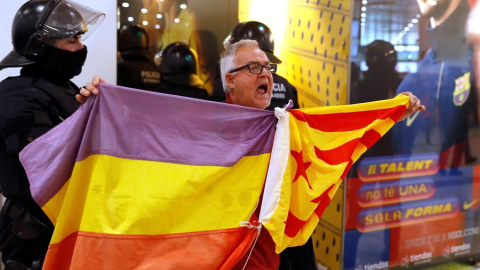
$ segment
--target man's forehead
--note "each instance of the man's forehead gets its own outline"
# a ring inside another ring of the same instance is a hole
[[[265,53],[259,48],[250,46],[245,46],[247,47],[242,47],[238,49],[236,54],[235,55],[235,59],[244,63],[250,63],[254,62],[263,63],[268,63],[269,61]]]

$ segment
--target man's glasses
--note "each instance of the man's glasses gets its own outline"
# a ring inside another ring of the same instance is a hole
[[[271,64],[263,65],[259,63],[250,63],[243,66],[230,70],[229,73],[231,73],[239,71],[243,69],[248,68],[249,72],[253,74],[261,74],[263,69],[265,69],[268,73],[275,74],[277,69],[277,64]]]

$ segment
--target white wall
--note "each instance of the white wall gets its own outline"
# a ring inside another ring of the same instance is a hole
[[[77,0],[76,2],[100,11],[106,14],[105,22],[83,43],[88,47],[88,53],[87,60],[83,68],[82,74],[72,80],[79,86],[85,85],[95,75],[99,75],[108,82],[114,84],[116,83],[116,9],[117,1],[107,0],[100,1],[98,0]],[[0,24],[0,59],[3,59],[13,48],[11,41],[11,26],[15,13],[26,0],[20,1],[0,0],[0,17],[2,21]],[[9,76],[15,76],[19,74],[19,68],[7,68],[0,71],[0,81]]]

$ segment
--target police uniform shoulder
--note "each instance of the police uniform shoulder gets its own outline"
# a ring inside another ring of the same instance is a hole
[[[0,89],[3,91],[9,90],[9,89],[21,87],[26,86],[32,85],[31,84],[34,78],[22,76],[17,76],[15,77],[9,77],[0,82]]]
[[[293,88],[295,87],[291,84],[289,82],[287,79],[277,74],[274,74],[273,78],[273,82],[276,83],[280,83],[285,85],[285,87],[289,88]]]
[[[22,76],[16,77],[10,77],[0,82],[0,102],[1,106],[11,104],[15,104],[15,106],[11,106],[14,110],[19,111],[23,110],[22,106],[26,106],[30,107],[34,103],[42,103],[47,102],[51,99],[43,91],[39,91],[39,89],[35,84],[39,82],[35,78]],[[48,83],[43,87],[49,87]]]
[[[279,82],[284,83],[288,83],[288,80],[281,76],[277,74],[273,74],[273,81],[279,83]]]
[[[16,77],[9,77],[4,80],[0,83],[0,102],[4,103],[9,101],[9,99],[22,96],[32,96],[36,94],[34,90],[36,89],[33,86],[34,79],[29,77],[20,76]]]

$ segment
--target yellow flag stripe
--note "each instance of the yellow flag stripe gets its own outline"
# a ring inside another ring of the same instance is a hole
[[[376,101],[364,103],[345,105],[330,106],[322,107],[305,108],[299,109],[303,112],[310,115],[318,115],[338,113],[343,113],[358,112],[374,110],[388,109],[400,105],[398,104],[403,104],[407,107],[409,98],[405,95],[398,95],[392,99]]]
[[[62,227],[57,226],[51,243],[57,243],[73,232],[80,231],[98,233],[137,235],[158,235],[235,228],[239,226],[239,220],[247,221],[255,208],[263,185],[270,153],[256,156],[245,157],[231,168],[214,166],[192,166],[141,160],[131,160],[102,155],[94,155],[76,164],[71,178],[59,193],[43,207]]]
[[[370,125],[362,129],[352,131],[340,132],[324,132],[314,129],[309,128],[308,123],[297,121],[297,127],[302,137],[302,140],[295,140],[302,143],[304,147],[294,144],[292,150],[299,149],[305,149],[305,145],[308,149],[314,145],[321,150],[328,150],[336,148],[344,144],[349,141],[360,138],[364,135],[367,130],[372,129],[383,135],[396,123],[390,119],[386,119],[382,120],[380,119],[375,121]]]

